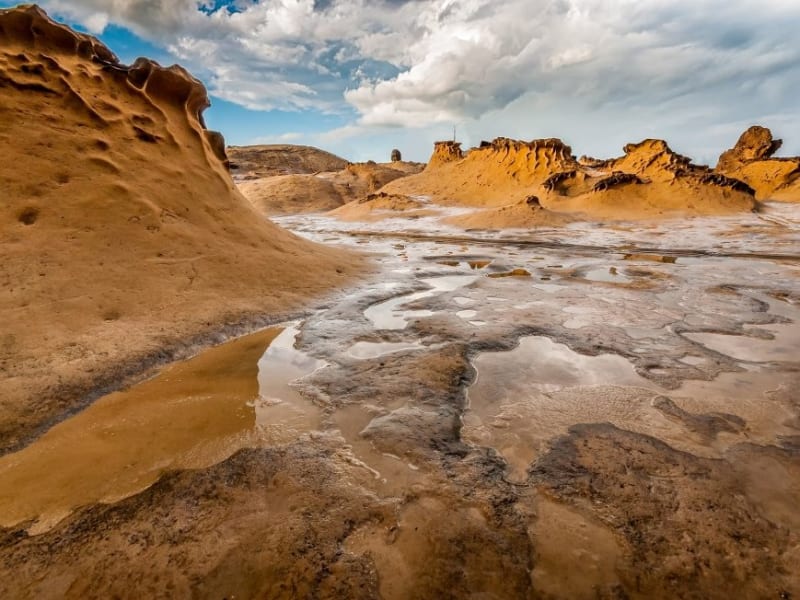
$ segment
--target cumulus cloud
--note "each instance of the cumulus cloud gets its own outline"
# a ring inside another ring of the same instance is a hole
[[[357,111],[357,128],[423,127],[438,123],[466,122],[477,132],[489,118],[502,123],[506,115],[529,111],[528,118],[536,120],[569,105],[576,121],[626,114],[686,128],[672,111],[683,110],[683,122],[696,113],[712,119],[708,126],[743,122],[770,114],[785,123],[787,114],[795,114],[794,99],[800,91],[800,48],[795,39],[800,20],[800,3],[790,0],[554,0],[238,0],[224,3],[190,0],[45,0],[44,5],[97,31],[109,23],[121,24],[168,49],[174,56],[205,78],[214,94],[252,109],[313,109],[331,112]]]

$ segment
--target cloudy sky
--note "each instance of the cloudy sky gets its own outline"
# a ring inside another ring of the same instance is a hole
[[[40,4],[55,17],[98,35],[127,63],[139,55],[186,66],[208,85],[214,105],[205,113],[210,127],[221,130],[232,144],[285,142],[318,145],[352,160],[387,160],[391,149],[398,146],[407,158],[426,161],[434,140],[451,137],[455,125],[459,139],[469,145],[499,136],[519,138],[562,137],[578,155],[617,156],[623,144],[649,137],[665,137],[675,149],[703,161],[713,161],[749,124],[764,124],[785,140],[783,153],[800,154],[800,0],[436,0],[40,0]]]

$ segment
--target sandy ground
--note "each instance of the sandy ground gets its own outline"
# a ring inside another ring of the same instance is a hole
[[[454,240],[432,229],[415,238],[374,225],[374,233],[348,231],[350,224],[308,215],[280,221],[313,238],[377,251],[381,274],[299,324],[283,325],[213,349],[125,392],[105,397],[0,464],[0,490],[13,480],[15,493],[0,497],[0,513],[7,515],[0,543],[2,594],[9,597],[193,596],[197,597],[444,598],[663,598],[794,597],[800,590],[795,566],[800,551],[798,435],[800,408],[797,402],[798,270],[792,212],[758,215],[593,230],[576,223],[552,234],[467,236]],[[118,476],[82,477],[82,463],[96,462],[97,448],[106,448],[124,468]],[[71,458],[59,478],[42,474],[64,453]],[[144,450],[131,422],[152,437]],[[527,277],[491,277],[524,269]],[[180,412],[195,435],[187,439]],[[97,432],[77,439],[75,430]],[[148,409],[152,397],[166,399]]]
[[[203,129],[204,88],[183,70],[142,61],[126,69],[98,42],[51,23],[35,7],[0,12],[0,127],[4,152],[16,152],[0,169],[10,200],[0,222],[5,261],[0,266],[2,400],[0,404],[0,597],[7,598],[665,598],[790,598],[800,596],[800,405],[797,355],[800,351],[800,217],[794,205],[757,204],[754,190],[676,155],[659,139],[628,146],[618,159],[578,161],[560,140],[495,140],[464,157],[456,144],[439,144],[426,171],[383,184],[382,165],[350,165],[330,180],[359,189],[360,199],[335,215],[276,218],[297,236],[263,219],[233,187],[220,136]],[[271,326],[198,353],[199,348],[260,324]],[[372,251],[375,273],[358,283],[366,268],[354,248]],[[190,353],[196,356],[153,372],[147,368]],[[631,222],[599,223],[576,220],[577,214]]]
[[[117,64],[113,55],[96,41],[55,24],[35,8],[0,11],[0,82],[0,145],[4,159],[0,167],[4,195],[0,223],[3,260],[0,269],[0,370],[3,393],[0,399],[0,451],[14,448],[91,400],[91,393],[116,386],[154,364],[195,351],[196,347],[267,320],[300,309],[359,274],[364,264],[352,254],[311,244],[279,229],[261,217],[237,191],[224,166],[221,136],[204,130],[201,114],[208,102],[204,87],[179,67],[164,68],[144,60],[128,69]]]

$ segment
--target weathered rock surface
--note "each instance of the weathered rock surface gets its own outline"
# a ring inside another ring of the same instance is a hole
[[[347,203],[360,201],[392,181],[420,171],[424,166],[402,161],[382,164],[370,161],[365,163],[349,163],[342,169],[330,172],[307,174],[279,175],[243,181],[239,181],[238,187],[247,199],[251,201],[258,211],[267,215],[281,215],[331,211]]]
[[[90,400],[88,391],[116,386],[154,364],[191,349],[220,330],[241,328],[253,316],[293,311],[361,269],[351,255],[311,244],[263,220],[237,191],[224,164],[225,155],[221,135],[206,131],[201,113],[210,104],[204,86],[180,66],[164,67],[143,58],[126,67],[99,41],[52,21],[40,8],[28,5],[0,11],[0,179],[3,183],[0,226],[4,259],[0,263],[0,452],[16,446]]]
[[[782,140],[774,139],[770,130],[760,126],[752,126],[741,135],[735,146],[722,154],[715,169],[717,173],[743,181],[755,190],[757,198],[764,200],[771,199],[790,201],[800,201],[800,157],[781,158],[772,156],[782,147]]]
[[[349,164],[347,160],[320,149],[308,146],[281,144],[272,145],[238,146],[230,146],[227,150],[230,160],[231,171],[238,180],[250,180],[283,175],[299,175],[342,170]]]
[[[574,157],[571,148],[558,139],[543,139],[529,142],[500,138],[484,143],[463,155],[458,144],[439,141],[424,173],[387,185],[386,193],[431,196],[441,203],[492,208],[484,214],[494,225],[485,226],[522,227],[554,224],[555,219],[539,213],[534,221],[523,210],[505,211],[506,216],[498,220],[496,209],[516,206],[530,196],[537,196],[543,209],[549,213],[579,214],[589,218],[634,219],[685,214],[720,214],[753,210],[757,208],[753,190],[746,184],[713,172],[707,167],[693,164],[689,158],[673,152],[664,140],[649,139],[625,146],[623,157],[605,160],[583,157],[579,160]],[[478,217],[469,219],[470,227],[480,227]]]

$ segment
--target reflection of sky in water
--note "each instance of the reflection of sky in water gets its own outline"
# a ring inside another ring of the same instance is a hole
[[[432,287],[428,290],[394,298],[371,306],[364,311],[364,315],[370,320],[377,329],[392,330],[404,329],[407,325],[409,319],[431,316],[433,312],[426,310],[398,310],[403,305],[444,292],[448,292],[470,284],[476,280],[477,276],[455,275],[431,278],[425,278],[420,281]]]
[[[295,349],[295,339],[299,332],[295,323],[286,327],[282,333],[273,341],[258,363],[259,372],[258,377],[260,395],[262,399],[286,401],[293,401],[302,400],[301,396],[290,384],[294,381],[303,377],[325,365],[324,361],[315,358]]]
[[[474,363],[478,372],[478,378],[469,393],[471,399],[482,397],[491,398],[525,395],[525,391],[534,388],[541,391],[554,391],[565,387],[595,385],[628,385],[651,388],[653,384],[639,376],[631,363],[621,356],[608,354],[588,356],[577,353],[564,344],[557,343],[546,337],[533,336],[522,338],[518,347],[508,352],[491,352],[480,355]]]
[[[412,343],[404,342],[357,342],[348,350],[348,354],[355,358],[363,359],[376,358],[384,355],[402,351],[420,348],[422,346],[417,342]]]

